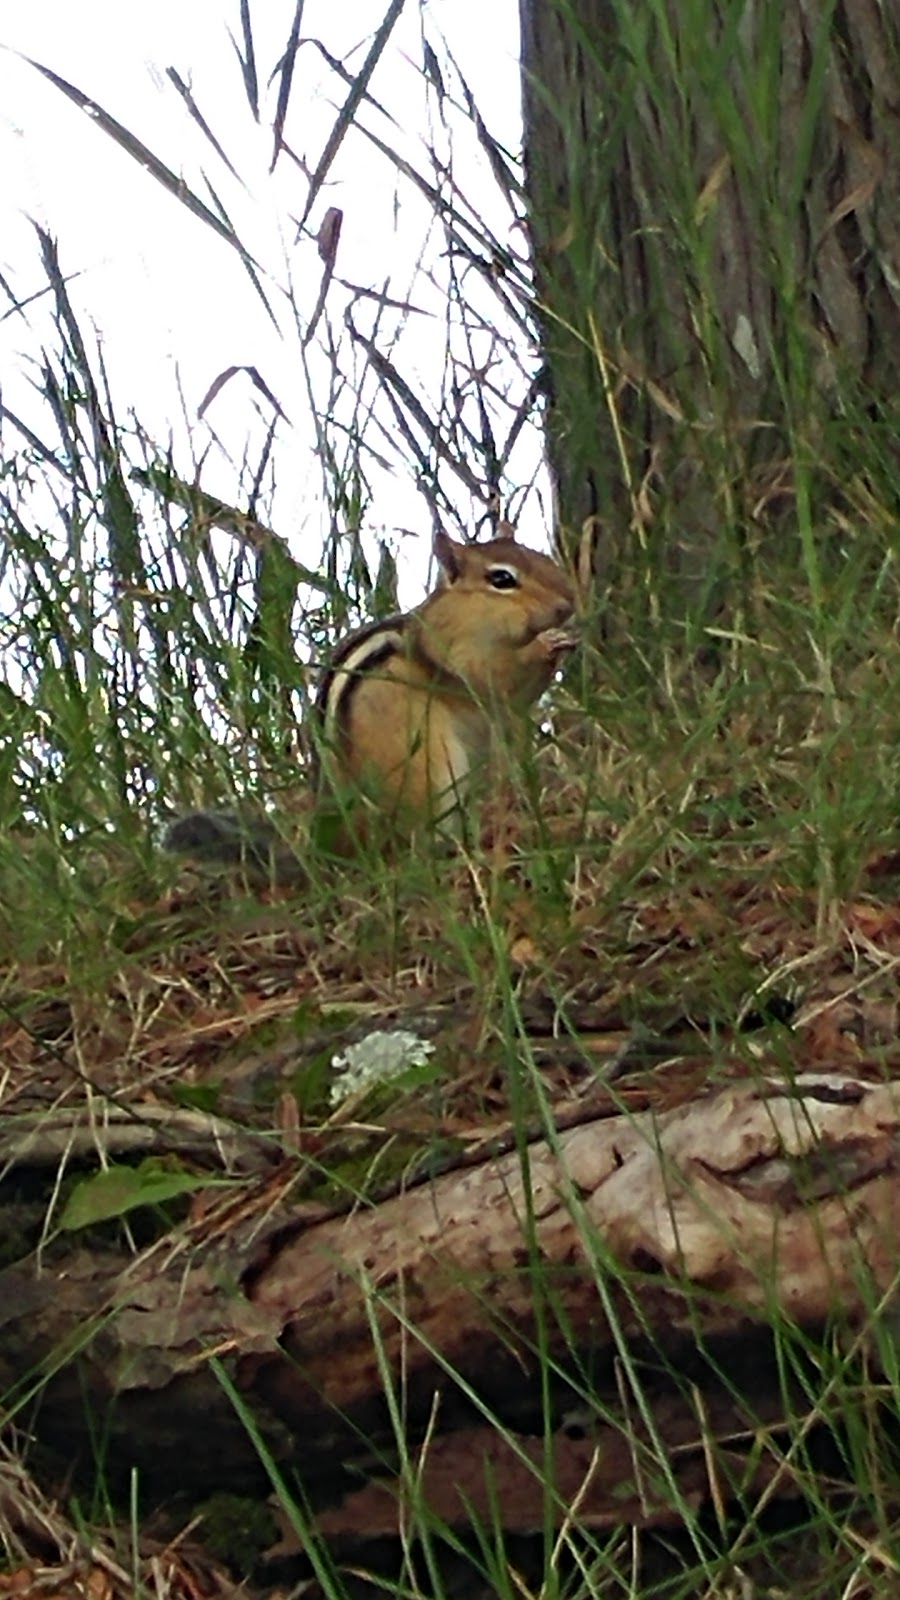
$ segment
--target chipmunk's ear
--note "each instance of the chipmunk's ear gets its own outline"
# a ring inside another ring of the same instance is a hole
[[[442,580],[447,584],[455,583],[460,576],[465,547],[457,543],[443,529],[437,529],[433,539],[433,554],[440,567]]]
[[[506,520],[502,519],[498,522],[494,538],[502,538],[514,542],[517,538],[515,526]]]

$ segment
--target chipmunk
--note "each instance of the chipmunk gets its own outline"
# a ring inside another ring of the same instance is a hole
[[[401,833],[412,833],[421,822],[444,830],[458,821],[476,771],[489,755],[495,734],[512,718],[521,717],[547,687],[575,638],[563,628],[575,611],[573,586],[561,567],[548,556],[517,544],[511,530],[485,544],[463,544],[438,531],[433,548],[440,570],[438,585],[415,610],[361,627],[339,643],[323,676],[316,701],[318,786],[341,797],[353,792],[367,796]],[[231,813],[201,811],[179,818],[169,828],[163,843],[168,850],[264,872],[267,880],[285,884],[302,881],[303,865],[264,821],[248,822]]]

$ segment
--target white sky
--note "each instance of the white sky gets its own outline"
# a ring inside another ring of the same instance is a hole
[[[250,0],[263,110],[259,128],[251,117],[229,31],[240,38],[239,0],[31,0],[0,17],[0,43],[33,57],[93,97],[204,197],[207,172],[238,233],[260,265],[281,326],[274,330],[235,251],[194,218],[55,88],[12,52],[0,50],[0,269],[22,298],[44,282],[30,218],[38,219],[58,240],[63,271],[80,275],[70,289],[77,307],[99,331],[120,420],[133,408],[161,448],[174,438],[176,465],[188,478],[215,435],[220,443],[206,458],[201,483],[226,499],[235,499],[244,449],[254,461],[270,414],[244,375],[233,379],[200,422],[196,410],[215,377],[230,364],[253,363],[277,396],[291,423],[280,427],[275,454],[275,523],[303,559],[318,557],[320,484],[311,450],[309,403],[284,287],[292,280],[303,317],[310,316],[322,271],[313,239],[294,240],[306,195],[305,178],[284,155],[268,177],[275,98],[265,83],[287,41],[295,0]],[[328,205],[345,211],[337,274],[376,289],[390,276],[392,294],[429,307],[429,318],[411,318],[397,351],[398,365],[439,392],[445,334],[439,297],[415,273],[428,228],[428,208],[358,133],[348,138],[309,222],[314,233]],[[437,48],[445,35],[494,136],[517,152],[519,144],[518,26],[516,0],[410,0],[371,89],[405,129],[369,113],[368,123],[423,171],[427,113],[421,76],[422,26]],[[309,43],[299,58],[285,138],[314,167],[345,91]],[[388,0],[307,0],[301,35],[322,42],[352,70],[358,69]],[[0,359],[5,401],[47,436],[26,376],[44,338],[54,342],[41,308],[0,321]],[[402,471],[379,477],[370,522],[430,532],[427,506]],[[453,156],[469,197],[496,203],[486,163],[467,134],[457,136]],[[175,66],[244,182],[233,180],[194,124],[164,72]],[[533,494],[521,519],[523,536],[540,539],[541,505]],[[524,440],[517,469],[524,482],[533,471],[539,448],[535,434]],[[497,226],[502,241],[523,252],[500,205]]]

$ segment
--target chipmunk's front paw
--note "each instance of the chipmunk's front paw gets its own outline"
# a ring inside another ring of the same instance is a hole
[[[545,630],[537,636],[535,642],[549,661],[557,661],[565,654],[576,648],[578,640],[575,634],[562,628],[554,628]]]

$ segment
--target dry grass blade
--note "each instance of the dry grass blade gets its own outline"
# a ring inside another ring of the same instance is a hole
[[[406,0],[391,0],[391,4],[380,25],[360,71],[352,81],[351,88],[327,139],[325,147],[311,179],[307,200],[299,225],[298,234],[305,226],[322,186],[346,134],[352,126],[359,106],[365,94],[372,75],[403,9]]]
[[[252,258],[230,225],[218,216],[159,158],[140,140],[95,101],[72,84],[33,58],[21,54],[21,59],[25,60],[98,124],[108,136],[112,139],[175,198],[237,251],[248,262]]]
[[[9,422],[19,432],[30,448],[36,452],[42,462],[53,467],[72,483],[76,481],[74,474],[64,461],[60,460],[58,454],[37,435],[32,428],[5,404],[0,403],[0,417]]]
[[[310,40],[331,71],[348,87],[352,87],[356,81],[353,74],[346,68],[342,61],[331,53],[320,38]],[[362,97],[362,102],[370,106],[397,128],[401,128],[402,124],[390,111],[387,105],[375,97],[367,90]],[[358,127],[357,131],[365,131]]]
[[[169,66],[166,70],[167,76],[181,97],[191,117],[206,137],[223,163],[235,178],[240,182],[239,174],[228,157],[223,147],[212,131],[199,109],[189,87],[181,77],[176,68]]]
[[[248,254],[241,249],[241,259],[250,280],[274,327],[279,328],[278,322],[261,282],[256,264]],[[204,173],[204,179],[210,194],[215,202],[219,214],[229,229],[234,233],[227,215],[225,207],[216,192],[208,177]]]
[[[390,164],[393,171],[405,178],[417,188],[447,232],[448,242],[475,264],[490,267],[492,263],[502,262],[506,279],[514,283],[520,296],[531,296],[532,288],[527,271],[504,247],[489,227],[484,216],[475,212],[469,217],[409,162],[368,127],[360,124],[356,128]],[[316,41],[320,52],[331,68],[349,84],[353,80],[342,64],[325,50],[320,41]],[[504,310],[514,316],[508,301],[504,300]],[[396,124],[396,120],[384,111],[388,119]],[[383,111],[376,101],[372,101],[378,110]]]
[[[460,68],[450,52],[448,56],[460,81],[469,118],[474,126],[479,143],[484,151],[496,182],[509,205],[522,204],[524,197],[523,187],[506,153],[489,132],[472,93]]]
[[[380,381],[391,402],[398,420],[411,444],[414,438],[407,428],[407,421],[401,409],[402,404],[424,433],[431,448],[454,472],[465,486],[480,502],[484,497],[484,484],[463,459],[456,455],[443,437],[437,420],[430,416],[394,364],[355,326],[349,313],[345,319],[352,336],[365,350]]]
[[[352,295],[356,300],[374,302],[380,310],[389,309],[400,311],[405,316],[411,315],[431,317],[435,314],[425,307],[414,304],[410,300],[392,297],[383,290],[370,288],[339,277],[335,280]]]
[[[242,372],[249,376],[254,387],[265,397],[279,417],[288,422],[289,420],[278,400],[255,366],[247,364],[236,364],[224,369],[212,382],[198,408],[198,417],[202,417],[212,402],[230,381],[233,377]]]
[[[248,505],[251,515],[255,515],[255,511],[261,497],[264,477],[271,458],[278,420],[277,416],[272,416],[250,487],[248,499]]]
[[[446,91],[437,55],[428,40],[423,39],[423,70],[426,81],[432,85],[438,98],[439,104],[442,108]]]
[[[240,11],[244,50],[243,56],[232,35],[232,41],[241,66],[242,76],[249,106],[255,121],[259,123],[259,107],[258,84],[255,59],[255,51],[250,18],[249,0],[240,0]]]
[[[269,171],[273,171],[282,147],[282,135],[290,97],[304,7],[304,0],[297,0],[289,37],[283,53],[275,70],[279,76],[279,86],[273,130],[273,150]]]
[[[531,418],[535,407],[545,385],[545,375],[539,372],[532,380],[522,400],[518,406],[504,443],[500,451],[499,462],[500,470],[505,471],[509,463],[512,452],[524,428]]]
[[[4,275],[0,271],[0,287],[7,295],[11,303],[9,309],[0,315],[0,324],[14,316],[22,316],[29,306],[34,305],[50,293],[49,287],[44,286],[25,296],[18,297]],[[67,281],[73,281],[82,275],[79,271],[67,275]]]

